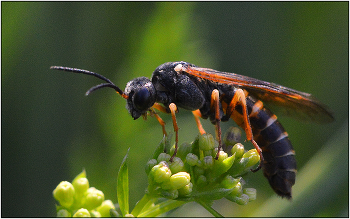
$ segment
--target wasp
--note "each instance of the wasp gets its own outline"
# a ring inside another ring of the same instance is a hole
[[[334,120],[332,113],[321,103],[310,94],[302,92],[276,84],[233,73],[223,72],[207,68],[202,68],[186,62],[167,62],[157,67],[153,73],[151,79],[144,77],[139,77],[128,82],[124,91],[107,78],[94,72],[80,69],[52,65],[51,69],[59,70],[90,75],[94,76],[106,82],[90,88],[86,93],[87,96],[92,92],[105,87],[112,88],[127,101],[126,108],[134,120],[142,116],[146,118],[147,114],[153,115],[161,125],[165,136],[165,122],[161,119],[156,110],[167,113],[171,113],[175,135],[175,150],[171,160],[176,156],[178,140],[178,127],[175,114],[181,108],[192,111],[200,133],[205,133],[199,118],[208,119],[215,125],[216,137],[219,143],[217,158],[221,147],[221,132],[220,123],[232,119],[245,131],[247,140],[251,142],[260,154],[260,165],[256,170],[262,167],[264,175],[268,180],[273,190],[280,196],[288,199],[292,198],[292,187],[295,183],[296,171],[296,165],[295,152],[286,132],[273,113],[265,107],[262,101],[280,107],[288,115],[295,116],[304,120],[328,123]]]

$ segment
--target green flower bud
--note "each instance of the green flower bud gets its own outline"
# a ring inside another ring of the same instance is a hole
[[[164,152],[165,151],[165,147],[167,147],[167,145],[169,142],[168,136],[164,135],[163,138],[159,144],[156,148],[155,150],[152,158],[155,159],[157,159],[160,153]],[[171,136],[170,134],[169,138]]]
[[[252,149],[248,151],[241,157],[244,159],[248,159],[247,163],[245,165],[246,168],[250,167],[256,164],[260,161],[260,157],[256,149]]]
[[[115,209],[115,207],[112,201],[110,200],[106,200],[96,209],[100,214],[101,216],[99,217],[110,217],[110,209]]]
[[[217,157],[216,156],[218,152],[218,148],[216,146],[211,152],[211,156],[213,157]]]
[[[208,184],[206,183],[208,182],[206,177],[203,175],[199,175],[198,179],[197,180],[197,185],[200,187],[202,187]]]
[[[195,165],[193,169],[194,171],[194,175],[197,176],[203,175],[205,172],[205,171],[202,167],[196,166]],[[198,162],[200,162],[199,159]]]
[[[73,204],[74,200],[75,189],[71,183],[66,181],[62,181],[55,189],[53,192],[53,195],[55,199],[59,202],[61,206],[68,208]]]
[[[252,201],[256,200],[256,198],[257,194],[256,189],[252,188],[245,188],[244,190],[243,188],[243,193],[247,195],[249,198],[249,202]]]
[[[198,162],[198,156],[192,153],[188,153],[186,157],[186,162],[191,166],[195,166]]]
[[[237,204],[241,205],[245,205],[249,202],[249,198],[248,195],[244,194],[240,195],[242,196],[236,198],[235,201]]]
[[[203,162],[199,159],[195,167],[198,167],[203,168]]]
[[[114,209],[110,209],[110,213],[109,211],[110,215],[108,216],[106,217],[121,217],[121,216],[118,212],[118,211]]]
[[[73,185],[75,181],[80,178],[86,178],[86,172],[83,168],[83,171],[75,177],[75,178],[72,183]]]
[[[242,186],[241,182],[238,182],[233,188],[231,193],[230,194],[231,196],[235,196],[237,197],[241,195],[243,191],[242,190]]]
[[[199,149],[205,151],[211,150],[214,149],[215,145],[215,141],[212,135],[210,134],[204,134],[200,136],[199,137]]]
[[[170,155],[165,153],[161,153],[158,157],[157,159],[158,163],[162,161],[164,161],[169,162],[169,161],[171,157]]]
[[[240,143],[236,143],[238,144],[235,144],[231,150],[231,152],[233,155],[234,153],[237,160],[238,160],[243,156],[244,152],[244,146]]]
[[[214,166],[211,172],[212,177],[217,177],[226,172],[231,168],[235,160],[235,155],[228,157],[227,158],[227,154],[224,152],[223,152],[226,156],[221,156],[221,160],[219,157],[219,160],[214,163]],[[223,159],[222,161],[223,157],[226,157],[224,160]]]
[[[243,156],[239,159],[238,160],[236,156],[236,160],[229,172],[232,176],[238,176],[244,174],[248,169],[256,164],[260,161],[260,157],[256,150],[257,149],[252,149],[242,155]],[[244,150],[243,145],[242,145],[238,143],[233,147],[232,151],[236,150],[236,155],[241,153]]]
[[[208,150],[199,152],[201,153],[199,154],[203,156],[199,156],[201,157],[210,156],[215,157],[217,152],[217,150],[216,151],[215,153],[215,149],[217,149],[217,148],[212,149],[214,150]]]
[[[218,160],[217,161],[221,162],[225,159],[228,158],[228,154],[225,152],[224,151],[220,151],[219,153]],[[216,154],[215,155],[216,157]]]
[[[72,184],[73,184],[75,191],[75,198],[76,200],[80,200],[82,198],[89,187],[89,182],[87,178],[79,178],[75,180],[74,180]]]
[[[182,144],[178,147],[177,156],[177,157],[181,158],[183,160],[186,158],[187,154],[191,152],[192,150],[192,145],[189,143],[186,142]]]
[[[166,154],[169,154],[171,156],[174,154],[175,150],[175,144],[173,144],[171,148],[169,149],[171,150],[166,150],[164,151],[168,151],[170,152]],[[168,161],[167,160],[167,162],[168,162]]]
[[[163,190],[169,190],[173,189],[172,184],[170,182],[170,177],[169,179],[161,183],[161,185],[160,185]]]
[[[205,169],[209,169],[213,167],[214,163],[214,158],[211,156],[205,156],[203,160],[203,168]]]
[[[168,165],[164,160],[157,165],[154,166],[151,170],[150,174],[157,183],[161,183],[165,181],[169,180],[169,179],[171,175],[172,174],[170,169],[169,169]]]
[[[99,212],[95,210],[91,210],[90,213],[91,217],[99,217],[100,219],[101,215],[100,212]]]
[[[193,185],[190,181],[190,183],[179,189],[178,189],[180,197],[181,196],[189,196],[187,195],[191,194],[193,186]]]
[[[170,182],[172,186],[172,188],[177,189],[179,189],[183,187],[189,183],[190,183],[190,174],[186,172],[179,172],[175,174],[173,174],[170,178]]]
[[[95,208],[96,208],[101,205],[104,200],[104,194],[102,191],[95,189],[97,188],[92,187],[90,188],[89,188],[85,194],[85,204],[86,209],[91,210]]]
[[[229,169],[230,169],[233,164],[235,160],[235,155],[231,155],[233,156],[230,156],[226,158],[222,161],[222,165],[224,166],[226,170],[225,172]]]
[[[57,211],[57,217],[71,217],[71,214],[68,210],[64,209],[59,209],[61,210]]]
[[[163,190],[161,193],[163,197],[170,199],[174,199],[178,198],[179,193],[177,189],[172,189],[170,190]]]
[[[82,208],[78,210],[73,216],[74,217],[91,217],[90,212],[86,209]]]
[[[178,157],[174,157],[173,162],[170,163],[169,167],[172,173],[176,173],[184,170],[184,164],[182,160]]]
[[[145,167],[146,174],[148,175],[151,170],[154,166],[158,164],[157,160],[156,159],[152,159],[148,161]]]
[[[199,139],[201,135],[199,134],[192,143],[191,146],[192,150],[191,151],[192,153],[197,155],[198,157],[199,155]]]
[[[235,187],[237,184],[238,183],[240,182],[240,178],[233,178],[232,176],[228,175],[226,175],[224,179],[221,181],[221,185],[225,188],[227,189],[231,189]]]
[[[235,145],[236,143],[241,142],[241,136],[242,132],[240,128],[236,127],[230,127],[227,131],[224,136],[223,141],[227,146],[231,145]]]

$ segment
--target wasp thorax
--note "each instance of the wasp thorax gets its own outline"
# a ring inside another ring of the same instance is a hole
[[[155,99],[156,91],[152,83],[148,78],[144,77],[138,77],[140,78],[136,78],[131,81],[127,83],[124,94],[128,96],[126,109],[127,108],[131,116],[135,119],[139,118],[141,115],[145,114],[150,107],[152,107],[155,102],[156,98]]]

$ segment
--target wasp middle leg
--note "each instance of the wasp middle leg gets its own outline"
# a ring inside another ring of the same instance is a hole
[[[169,106],[169,110],[170,109],[173,122],[173,124],[175,135],[175,149],[173,154],[170,159],[170,162],[172,162],[177,153],[178,147],[178,131],[179,129],[177,123],[175,114],[177,110],[177,106],[173,103],[172,102]]]
[[[201,135],[205,134],[206,132],[203,127],[200,121],[200,117],[202,117],[202,115],[200,111],[201,110],[194,110],[196,111],[192,111],[193,115],[194,115],[197,126],[199,131]]]
[[[215,88],[212,92],[211,97],[211,102],[210,107],[213,112],[214,112],[215,118],[215,124],[216,130],[215,128],[216,135],[216,139],[217,139],[219,144],[217,153],[215,159],[218,159],[221,147],[222,146],[221,141],[221,131],[220,120],[221,122],[220,115],[220,108],[219,91],[216,89]]]

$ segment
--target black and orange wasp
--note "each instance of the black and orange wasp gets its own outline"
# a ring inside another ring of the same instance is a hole
[[[175,150],[171,160],[176,156],[178,140],[178,128],[175,115],[179,108],[191,110],[195,118],[200,134],[206,133],[200,122],[199,118],[209,119],[216,126],[216,137],[219,143],[218,153],[221,146],[221,131],[220,122],[227,121],[231,118],[241,127],[245,130],[247,140],[251,142],[260,154],[261,161],[257,170],[262,167],[264,175],[268,180],[272,188],[278,195],[290,199],[292,195],[292,187],[295,183],[296,171],[295,153],[287,133],[278,121],[276,116],[263,105],[262,101],[272,105],[279,106],[288,115],[295,116],[304,120],[326,123],[334,120],[331,112],[321,103],[308,93],[298,91],[272,83],[233,73],[222,72],[207,68],[202,68],[186,62],[181,61],[164,63],[156,68],[150,80],[146,77],[139,77],[128,82],[124,92],[107,78],[96,73],[80,69],[52,65],[51,69],[54,69],[76,73],[80,73],[94,76],[106,82],[93,87],[87,91],[86,95],[101,88],[106,87],[112,88],[127,101],[127,110],[135,120],[141,116],[146,117],[148,113],[156,117],[161,125],[166,136],[165,123],[154,110],[156,109],[162,112],[171,113],[175,135]]]

